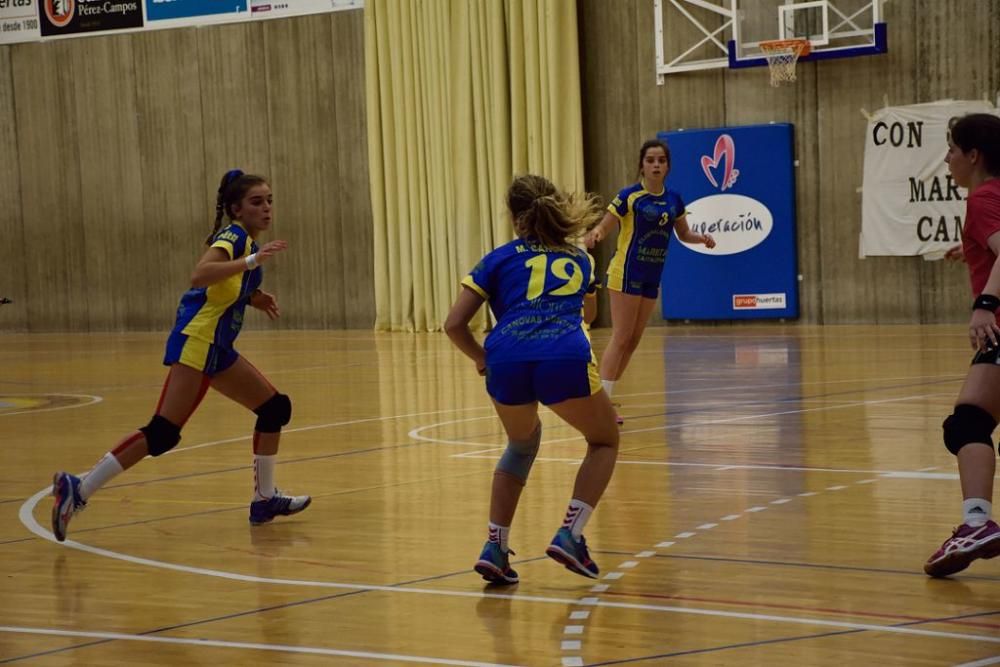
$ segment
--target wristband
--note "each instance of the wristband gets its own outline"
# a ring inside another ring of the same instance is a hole
[[[990,312],[996,312],[1000,307],[1000,297],[990,294],[980,294],[975,300],[973,306],[973,310],[979,309],[986,310]]]
[[[248,270],[252,270],[258,267],[259,263],[257,259],[257,254],[253,253],[245,257],[245,262]],[[1000,299],[998,299],[998,306],[1000,306]]]

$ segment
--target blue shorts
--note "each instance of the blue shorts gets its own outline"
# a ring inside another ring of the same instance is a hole
[[[598,392],[602,387],[596,364],[593,360],[558,360],[509,362],[486,365],[486,385],[489,395],[498,403],[506,405],[522,405],[538,401],[545,405],[556,404],[569,399],[586,397]]]
[[[606,275],[605,286],[608,289],[631,295],[638,295],[645,298],[654,299],[658,298],[660,286],[659,282],[647,282],[632,280],[628,280],[610,273]]]
[[[175,332],[170,335],[167,342],[163,364],[167,366],[179,363],[197,370],[210,377],[231,367],[239,358],[240,354],[231,348],[225,348],[196,339],[190,337],[184,334]]]

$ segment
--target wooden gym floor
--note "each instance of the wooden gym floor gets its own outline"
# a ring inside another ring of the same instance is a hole
[[[479,377],[443,336],[346,332],[247,332],[239,349],[294,401],[294,417],[282,440],[278,486],[315,498],[307,512],[257,528],[248,526],[251,415],[212,392],[189,423],[177,450],[117,477],[70,525],[69,541],[58,545],[49,533],[50,481],[54,470],[84,471],[124,434],[148,421],[163,379],[161,334],[0,335],[0,568],[0,663],[51,665],[233,664],[342,665],[387,664],[512,665],[1000,665],[1000,560],[982,561],[950,580],[929,580],[920,566],[960,520],[960,497],[954,461],[941,445],[940,422],[949,413],[969,359],[961,326],[827,327],[777,326],[650,328],[615,395],[626,418],[615,479],[585,532],[603,576],[598,582],[573,575],[545,557],[544,549],[561,520],[584,443],[550,413],[543,414],[543,444],[510,537],[522,583],[512,588],[488,588],[471,569],[484,540],[491,470],[504,440]],[[609,331],[597,330],[594,345],[603,350]]]

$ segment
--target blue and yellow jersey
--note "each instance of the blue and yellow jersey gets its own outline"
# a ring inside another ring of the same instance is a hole
[[[485,256],[462,282],[488,301],[497,323],[485,340],[488,364],[518,361],[531,361],[553,359],[578,359],[590,361],[592,357],[589,338],[583,327],[582,311],[584,295],[595,290],[594,260],[587,252],[576,248],[550,249],[531,239],[518,239],[500,247]]]
[[[242,326],[245,309],[253,292],[259,287],[262,281],[262,267],[257,267],[234,275],[220,282],[209,286],[189,289],[181,298],[173,331],[208,343],[227,348],[231,347]],[[242,258],[257,251],[257,245],[241,225],[235,222],[218,231],[211,245],[212,248],[220,248],[232,259]]]
[[[606,209],[619,219],[621,227],[616,250],[607,270],[609,281],[613,278],[617,281],[637,281],[647,283],[659,283],[666,257],[667,249],[675,221],[685,214],[685,205],[679,194],[666,188],[659,194],[649,193],[640,182],[621,190]]]

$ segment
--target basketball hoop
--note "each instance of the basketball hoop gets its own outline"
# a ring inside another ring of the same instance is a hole
[[[770,85],[776,87],[784,83],[788,83],[796,81],[796,74],[795,69],[798,58],[809,54],[811,45],[809,39],[788,39],[784,40],[773,40],[760,42],[759,47],[767,60],[770,72]]]

